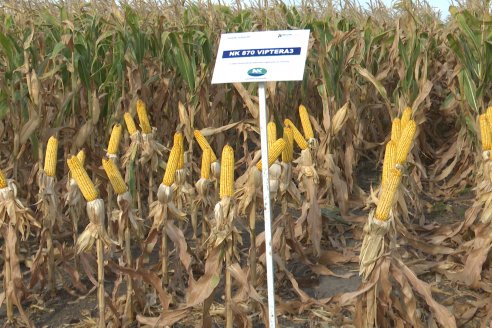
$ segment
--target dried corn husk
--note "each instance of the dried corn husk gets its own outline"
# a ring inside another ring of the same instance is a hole
[[[97,239],[101,239],[106,246],[110,246],[112,244],[116,244],[116,242],[112,241],[106,232],[104,224],[105,214],[104,201],[101,199],[95,199],[95,200],[88,202],[86,206],[89,223],[82,234],[78,238],[76,246],[77,253],[85,252],[90,251],[94,244]]]

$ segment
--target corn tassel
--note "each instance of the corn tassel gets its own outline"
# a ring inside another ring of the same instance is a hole
[[[68,166],[70,170],[72,178],[75,180],[78,186],[87,202],[93,201],[98,198],[98,193],[93,183],[89,177],[87,173],[76,156],[71,156],[67,161]]]
[[[213,150],[208,142],[199,130],[194,130],[194,136],[198,143],[202,151],[203,151],[207,148],[210,148],[211,152],[211,162],[213,162],[217,161],[217,157]]]
[[[416,124],[414,120],[410,120],[406,125],[397,144],[396,163],[401,164],[405,162],[413,143],[414,138],[416,131]]]
[[[133,118],[130,113],[128,113],[128,112],[124,114],[124,118],[129,134],[132,135],[137,132],[137,130],[134,119]]]
[[[308,140],[314,138],[314,135],[309,116],[308,111],[306,107],[300,104],[299,109],[299,114],[301,123],[304,133],[305,139]]]
[[[112,129],[108,145],[107,153],[111,155],[116,155],[118,151],[119,146],[122,134],[122,128],[121,124],[115,124]]]
[[[269,148],[277,139],[277,131],[275,122],[272,121],[267,124],[267,137]]]
[[[171,150],[170,154],[163,179],[163,184],[166,186],[170,186],[174,183],[175,177],[175,175],[177,168],[181,151],[179,144],[174,144]]]
[[[384,160],[383,162],[382,181],[382,185],[384,186],[389,179],[391,169],[395,168],[396,164],[396,159],[397,145],[395,141],[391,140],[386,145]]]
[[[205,179],[209,179],[210,177],[211,157],[211,152],[212,152],[210,148],[207,148],[203,151],[202,155],[201,170],[201,178]]]
[[[391,137],[391,141],[392,140],[397,143],[401,135],[401,121],[399,118],[395,118],[392,123]]]
[[[490,126],[487,120],[486,114],[481,114],[479,118],[480,131],[482,144],[482,148],[484,151],[489,150],[491,150],[491,135]]]
[[[282,161],[285,163],[291,163],[293,159],[293,141],[294,143],[292,129],[289,127],[284,127],[283,136],[284,142],[285,140],[285,145],[284,149],[282,153]]]
[[[375,213],[375,218],[382,221],[387,221],[395,198],[395,195],[401,179],[401,173],[398,169],[394,168],[390,170],[388,180],[386,185],[383,185],[382,190],[381,196],[378,203]]]
[[[52,177],[56,175],[57,154],[58,148],[58,141],[56,137],[53,136],[49,138],[47,145],[45,157],[44,170],[47,176]]]
[[[286,142],[281,138],[276,140],[271,149],[268,150],[268,167],[270,167],[282,153],[284,148],[285,148]],[[256,165],[257,169],[261,171],[262,169],[262,160],[260,160]]]
[[[138,99],[136,105],[137,113],[142,131],[145,134],[149,134],[153,131],[152,130],[149,120],[147,111],[145,103],[140,99]]]
[[[228,197],[232,197],[234,193],[234,164],[235,166],[234,157],[234,151],[232,147],[228,145],[225,145],[222,152],[221,162],[220,185],[220,198],[223,199]]]
[[[284,125],[291,128],[292,130],[294,139],[301,150],[303,150],[307,149],[308,145],[307,141],[294,124],[290,119],[285,119],[284,121]]]
[[[102,164],[105,171],[116,194],[120,195],[126,192],[127,191],[127,187],[120,172],[118,168],[113,160],[107,158],[103,158],[102,160]]]

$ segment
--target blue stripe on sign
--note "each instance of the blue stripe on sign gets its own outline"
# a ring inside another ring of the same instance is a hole
[[[275,56],[300,55],[301,47],[289,47],[287,48],[275,48],[253,49],[231,50],[227,50],[223,51],[222,58],[229,58],[252,57]]]

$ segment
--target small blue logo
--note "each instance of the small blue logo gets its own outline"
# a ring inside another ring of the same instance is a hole
[[[267,73],[267,69],[263,68],[253,68],[248,70],[247,74],[254,77],[257,77],[265,75]]]

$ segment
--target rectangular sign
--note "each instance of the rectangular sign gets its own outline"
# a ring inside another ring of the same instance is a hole
[[[212,80],[212,84],[240,82],[290,81],[297,81],[302,80],[305,66],[310,30],[283,30],[281,31],[271,31],[236,33],[222,34],[219,46]]]

